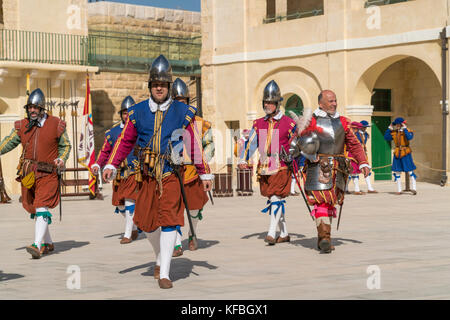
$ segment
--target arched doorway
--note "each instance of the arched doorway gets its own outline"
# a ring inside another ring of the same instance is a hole
[[[298,95],[294,94],[287,98],[287,99],[284,105],[285,113],[285,115],[291,117],[290,111],[291,112],[292,112],[299,116],[303,114],[304,105],[302,100]]]
[[[414,138],[410,142],[413,152],[413,158],[417,168],[416,172],[419,181],[425,181],[435,183],[439,183],[441,176],[439,170],[430,170],[425,167],[440,169],[441,165],[442,151],[441,145],[442,141],[442,123],[440,102],[441,96],[441,86],[438,78],[429,65],[422,60],[414,57],[405,57],[387,66],[374,79],[372,86],[367,88],[372,92],[370,103],[374,108],[371,123],[371,143],[372,167],[385,167],[381,169],[374,170],[376,180],[392,180],[391,168],[385,166],[391,164],[392,158],[392,145],[384,139],[385,130],[396,117],[402,117],[407,120],[408,128],[414,131]]]

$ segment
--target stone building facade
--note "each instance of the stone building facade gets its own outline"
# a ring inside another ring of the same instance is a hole
[[[443,128],[442,90],[441,47],[440,33],[445,29],[449,35],[448,14],[449,0],[384,1],[380,0],[308,0],[308,8],[294,8],[299,1],[281,0],[231,0],[227,1],[211,0],[202,0],[202,52],[201,56],[203,108],[205,115],[223,132],[232,127],[242,129],[251,127],[253,120],[263,115],[261,106],[262,90],[270,80],[275,80],[280,86],[284,101],[283,108],[293,95],[300,99],[302,107],[317,108],[317,96],[322,89],[330,89],[337,93],[338,112],[356,121],[365,120],[371,123],[368,155],[373,167],[389,165],[392,158],[391,146],[384,141],[382,136],[389,123],[400,116],[406,119],[415,136],[411,143],[419,181],[441,183],[443,162],[448,166],[448,147],[449,135],[448,126]],[[375,179],[391,179],[390,168],[375,170]],[[232,149],[228,148],[217,162],[224,163],[233,158]],[[447,130],[447,145],[442,145],[443,130]],[[223,136],[224,146],[230,145],[230,136]]]

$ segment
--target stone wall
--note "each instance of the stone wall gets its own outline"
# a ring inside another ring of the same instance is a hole
[[[100,2],[96,3],[90,3],[88,6],[89,19],[88,20],[89,29],[94,29],[135,33],[179,37],[191,37],[195,35],[200,35],[200,12],[195,12],[160,8],[107,2]]]

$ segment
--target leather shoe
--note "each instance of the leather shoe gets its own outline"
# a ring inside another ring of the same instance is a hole
[[[131,239],[132,240],[136,240],[138,237],[138,230],[134,230],[133,232],[132,230]]]
[[[266,236],[264,241],[270,245],[275,245],[276,241],[273,237],[270,236]]]
[[[415,195],[417,194],[417,191],[415,190],[411,190],[412,194]]]
[[[352,194],[357,195],[364,195],[364,192],[360,192],[362,191],[358,192],[355,192]]]
[[[42,254],[48,254],[50,252],[54,251],[54,245],[53,243],[51,244],[46,243],[42,244],[40,252],[42,256]]]
[[[40,251],[35,244],[33,244],[31,245],[26,247],[27,252],[31,254],[33,259],[40,259],[41,255]]]
[[[164,279],[159,279],[158,282],[161,289],[169,289],[173,287],[172,283],[169,279],[163,278]]]
[[[120,244],[127,244],[132,242],[132,240],[128,238],[124,237],[123,238],[120,242]]]
[[[289,235],[285,237],[277,237],[276,242],[277,243],[290,242],[290,237]]]
[[[188,246],[190,251],[194,251],[197,250],[197,247],[193,239],[194,238],[189,237],[189,242]]]
[[[177,257],[183,255],[183,251],[181,247],[180,247],[176,249],[174,249],[172,257]]]

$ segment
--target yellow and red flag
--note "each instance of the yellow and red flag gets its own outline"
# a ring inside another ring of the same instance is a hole
[[[89,81],[89,75],[87,75],[86,82],[86,94],[82,118],[82,122],[79,145],[78,146],[78,161],[81,165],[89,170],[89,190],[92,195],[95,196],[95,189],[96,177],[92,174],[91,170],[91,166],[95,163],[95,153],[94,134],[92,112],[92,104],[90,88]]]

